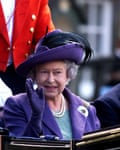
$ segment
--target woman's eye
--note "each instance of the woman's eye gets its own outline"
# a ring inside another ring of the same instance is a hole
[[[61,74],[63,72],[59,71],[55,71],[57,72],[54,72],[54,74]]]
[[[40,74],[44,74],[49,73],[47,71],[43,70],[44,71],[40,71]]]

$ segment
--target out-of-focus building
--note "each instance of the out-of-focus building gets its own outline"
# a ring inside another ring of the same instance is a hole
[[[78,78],[70,84],[71,89],[77,94],[88,100],[92,100],[101,94],[102,94],[102,89],[105,89],[106,85],[113,79],[111,77],[114,66],[117,66],[118,72],[120,68],[120,8],[119,10],[120,4],[120,0],[55,0],[49,0],[49,3],[51,8],[53,20],[55,24],[56,28],[60,28],[66,31],[72,31],[77,33],[82,34],[88,39],[94,51],[94,54],[91,61],[90,61],[88,65],[82,66],[81,67]],[[109,88],[106,88],[106,89],[105,93]],[[117,82],[113,83],[117,84]],[[120,80],[117,81],[120,82]]]

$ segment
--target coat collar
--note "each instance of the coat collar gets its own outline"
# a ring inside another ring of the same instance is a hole
[[[68,89],[65,89],[64,92],[65,97],[69,100],[70,117],[71,119],[73,139],[80,139],[84,133],[85,132],[85,128],[88,112],[87,107],[86,109],[83,105],[82,101],[80,101],[80,97],[77,96]],[[85,111],[85,113],[81,110],[83,110],[83,107]]]
[[[56,122],[54,117],[53,117],[52,113],[49,108],[46,102],[45,107],[45,109],[43,117],[43,122],[49,129],[50,130],[54,133],[52,134],[54,134],[59,137],[62,138],[62,135],[60,130]]]
[[[79,98],[72,93],[69,91],[71,90],[65,89],[63,93],[63,94],[67,99],[68,101],[69,99],[69,103],[70,117],[71,119],[73,139],[80,139],[83,134],[84,134],[85,130],[85,126],[87,118],[86,115],[85,115],[81,112],[79,108],[83,105],[82,104]],[[58,126],[54,118],[53,117],[51,112],[47,104],[46,103],[46,108],[44,113],[43,120],[44,123],[49,129],[50,130],[57,136],[60,136],[58,137],[62,138],[62,135]],[[87,112],[87,109],[86,110]]]

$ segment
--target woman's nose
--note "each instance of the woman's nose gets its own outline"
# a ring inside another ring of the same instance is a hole
[[[50,82],[54,82],[55,81],[54,74],[53,73],[49,73],[48,80]]]

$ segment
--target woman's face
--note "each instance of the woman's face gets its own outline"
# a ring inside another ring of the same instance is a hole
[[[68,80],[67,75],[66,65],[64,61],[53,61],[55,62],[44,63],[46,64],[38,65],[36,68],[36,79],[38,86],[38,88],[42,87],[44,88],[45,96],[47,100],[50,99],[57,99],[57,97],[61,94],[65,87]]]

